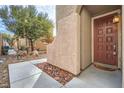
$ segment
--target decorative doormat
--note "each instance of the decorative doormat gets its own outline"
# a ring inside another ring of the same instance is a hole
[[[106,67],[96,64],[94,64],[95,67],[106,71],[115,71],[118,70],[114,68],[110,68]]]
[[[71,80],[74,76],[73,74],[61,69],[46,62],[38,64],[35,65],[40,69],[45,72],[53,78],[59,82],[64,85]]]

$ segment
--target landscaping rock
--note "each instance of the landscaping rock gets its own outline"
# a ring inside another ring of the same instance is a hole
[[[74,76],[74,75],[66,71],[61,69],[46,62],[43,63],[37,64],[36,65],[37,67],[41,69],[41,70],[45,72],[53,78],[59,82],[64,85],[71,80]]]
[[[54,77],[55,80],[59,80],[61,78],[59,77]]]

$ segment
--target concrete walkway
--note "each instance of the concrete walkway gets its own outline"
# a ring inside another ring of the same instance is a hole
[[[73,78],[70,82],[65,85],[65,87],[70,88],[121,88],[122,86],[122,75],[120,70],[114,71],[104,71],[96,68],[92,65],[84,71],[82,71],[82,73],[77,77]]]
[[[93,66],[91,66],[80,74],[80,76],[76,77],[75,77],[69,82],[64,86],[52,78],[44,72],[43,72],[38,68],[33,64],[35,64],[45,62],[48,60],[46,59],[37,59],[39,60],[34,60],[20,63],[12,64],[9,65],[9,69],[10,87],[13,88],[61,88],[59,87],[66,88],[100,88],[110,88],[108,87],[116,88],[121,87],[121,71],[112,71],[112,72],[100,70],[96,68]]]
[[[0,59],[0,64],[4,62],[4,61]]]
[[[47,59],[44,59],[40,60],[36,60],[24,62],[20,63],[12,64],[9,65],[9,71],[10,87],[13,88],[58,88],[63,86],[58,82],[49,76],[45,73],[43,72],[35,66],[32,64],[36,64],[42,62],[43,62]]]

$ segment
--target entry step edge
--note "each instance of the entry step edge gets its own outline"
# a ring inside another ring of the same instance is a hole
[[[103,70],[112,71],[118,70],[118,67],[113,65],[105,64],[100,63],[98,62],[94,62],[93,64],[95,67]]]

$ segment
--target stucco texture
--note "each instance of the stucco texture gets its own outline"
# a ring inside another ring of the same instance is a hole
[[[81,61],[81,69],[85,69],[88,65],[90,65],[92,61],[91,60],[91,17],[88,11],[84,8],[83,8],[81,12],[81,27],[80,25],[81,29],[80,36],[81,34],[80,38],[81,36],[81,40],[80,44],[81,42],[80,46],[81,44],[80,50],[81,48],[81,57],[80,55]]]
[[[56,37],[52,44],[48,46],[48,61],[49,63],[59,67],[72,73],[76,75],[79,74],[80,70],[80,47],[79,43],[80,39],[79,30],[80,32],[79,25],[80,24],[79,15],[76,13],[71,13],[71,14],[65,17],[58,21],[57,20],[58,27],[57,27],[58,32]]]
[[[78,6],[75,5],[57,5],[56,8],[56,19],[57,21],[71,14],[72,12],[73,14],[76,10],[76,7]]]

